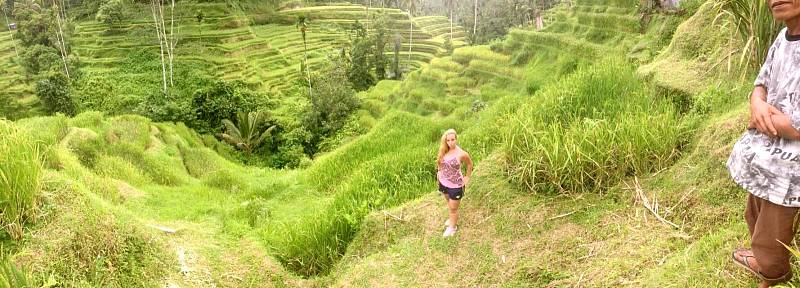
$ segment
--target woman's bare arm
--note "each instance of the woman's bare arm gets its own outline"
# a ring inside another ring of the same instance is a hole
[[[466,164],[467,168],[466,175],[463,177],[467,178],[465,180],[465,185],[468,183],[472,175],[473,169],[473,162],[470,157],[468,153],[464,151],[461,158],[462,162]]]

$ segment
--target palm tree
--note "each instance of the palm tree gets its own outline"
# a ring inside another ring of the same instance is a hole
[[[275,126],[271,126],[263,131],[261,129],[266,118],[261,112],[237,112],[237,123],[235,124],[231,121],[227,119],[221,120],[225,128],[226,132],[219,135],[224,141],[244,151],[248,155],[264,141],[271,133]]]
[[[312,88],[310,71],[308,65],[307,53],[306,34],[308,27],[308,18],[304,15],[299,15],[296,23],[296,27],[300,30],[302,37],[304,45],[304,60],[302,66],[301,64],[301,69],[304,69],[307,75],[307,79],[309,87],[309,97],[312,97]]]
[[[17,14],[23,11],[41,12],[41,6],[34,0],[27,0],[25,1],[19,2],[15,2],[15,6],[11,9],[13,10],[12,16]]]

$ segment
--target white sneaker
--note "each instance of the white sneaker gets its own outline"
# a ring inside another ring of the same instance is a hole
[[[450,237],[454,235],[456,233],[457,229],[458,228],[453,228],[449,226],[444,230],[443,237]]]

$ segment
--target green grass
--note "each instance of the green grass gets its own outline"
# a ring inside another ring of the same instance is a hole
[[[9,261],[7,257],[3,257],[0,261],[0,284],[4,287],[29,287],[30,278],[17,268],[14,264]]]
[[[724,15],[730,17],[730,21],[734,26],[739,35],[745,45],[742,49],[744,54],[740,60],[745,63],[748,67],[754,71],[758,70],[761,66],[763,61],[767,56],[768,51],[777,35],[782,25],[772,17],[772,13],[767,2],[755,1],[731,0],[717,2],[716,8],[720,10],[720,17]]]
[[[45,221],[26,226],[25,241],[8,249],[14,264],[35,275],[33,283],[40,287],[52,275],[62,286],[143,287],[176,283],[181,286],[352,287],[427,287],[447,283],[453,286],[546,287],[646,287],[670,284],[706,287],[744,287],[753,282],[725,260],[730,249],[746,244],[742,215],[744,193],[728,179],[723,165],[731,146],[744,129],[744,96],[748,88],[731,79],[723,85],[697,84],[697,93],[676,93],[662,86],[657,75],[634,73],[636,61],[620,60],[634,43],[670,42],[631,32],[635,1],[578,1],[543,32],[519,29],[492,45],[456,49],[451,57],[436,58],[401,81],[384,81],[358,96],[366,103],[351,122],[368,128],[334,144],[301,170],[274,170],[242,166],[211,136],[198,134],[182,124],[156,123],[137,116],[108,116],[93,111],[69,119],[61,116],[30,119],[9,124],[45,146],[41,214]],[[213,34],[216,57],[206,57],[232,77],[265,78],[240,69],[239,58],[259,60],[276,74],[294,72],[257,40],[265,37],[293,62],[297,34],[293,27],[264,25],[249,40],[241,27]],[[435,149],[442,130],[457,128],[460,144],[478,164],[461,209],[461,225],[455,239],[440,238],[446,211],[435,186]],[[689,63],[719,53],[693,30],[700,21],[679,28],[665,53]],[[637,187],[660,205],[657,213],[680,226],[677,230],[655,219],[635,193]],[[119,69],[133,76],[152,68],[136,66],[137,54]],[[186,277],[177,271],[179,248],[185,251],[191,271]],[[428,17],[414,20],[438,33],[444,28],[440,20]],[[360,6],[334,5],[346,17],[357,18]],[[432,49],[414,53],[415,61],[434,57]],[[149,225],[178,229],[176,234],[160,233]],[[435,46],[436,37],[419,42],[423,50]],[[85,33],[99,33],[101,28],[87,24]],[[661,33],[673,25],[662,29],[646,29],[648,34]],[[321,36],[312,45],[331,45]],[[213,5],[213,10],[228,11],[226,5]],[[656,58],[663,66],[672,57]],[[328,11],[322,7],[311,9],[320,14]],[[678,68],[675,73],[698,74]]]
[[[604,61],[587,68],[580,68],[574,74],[539,92],[534,97],[542,100],[524,105],[515,117],[516,121],[504,133],[506,158],[510,164],[509,178],[535,192],[576,192],[601,191],[630,175],[640,174],[666,167],[677,157],[687,129],[681,122],[676,110],[669,102],[648,96],[649,90],[636,79],[632,67],[617,61]]]
[[[176,264],[172,255],[166,252],[166,244],[144,228],[142,224],[95,194],[96,183],[86,182],[76,183],[80,178],[65,177],[51,173],[47,177],[47,195],[45,209],[52,214],[46,214],[47,225],[37,228],[38,233],[25,240],[29,243],[14,256],[15,262],[24,264],[25,269],[34,275],[31,282],[40,285],[47,283],[55,283],[68,286],[86,286],[123,287],[143,285],[157,285],[169,267]]]
[[[5,236],[16,240],[22,238],[24,225],[35,220],[37,215],[37,207],[41,186],[41,176],[43,172],[42,156],[44,152],[41,144],[31,140],[27,133],[8,121],[0,120],[0,208],[3,212],[0,220]]]
[[[313,275],[326,272],[341,256],[360,225],[362,219],[368,212],[394,206],[416,197],[423,191],[433,177],[432,148],[442,127],[420,117],[402,113],[389,115],[365,137],[345,145],[336,151],[319,159],[308,171],[305,180],[315,188],[309,191],[326,203],[320,210],[304,212],[302,216],[290,222],[291,229],[282,230],[264,229],[262,235],[284,265],[303,275]],[[382,171],[379,175],[373,171]]]
[[[717,17],[716,9],[713,2],[707,2],[698,9],[696,13],[678,26],[670,43],[665,50],[661,53],[651,62],[641,66],[637,72],[644,77],[652,79],[655,84],[666,89],[692,94],[700,93],[717,79],[735,79],[748,74],[749,69],[740,67],[738,63],[741,58],[743,43],[738,37],[730,37],[736,34],[730,24],[724,24],[723,20]]]

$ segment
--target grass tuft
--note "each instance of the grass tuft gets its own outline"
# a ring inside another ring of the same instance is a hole
[[[530,191],[547,193],[568,191],[581,192],[601,191],[627,177],[665,167],[675,159],[689,129],[683,124],[673,105],[665,99],[649,97],[647,88],[638,81],[631,66],[616,60],[607,60],[593,66],[578,69],[575,73],[542,90],[533,97],[541,100],[527,103],[514,115],[508,128],[503,134],[505,157],[508,164],[509,177],[514,181],[527,187]]]
[[[42,147],[39,143],[31,141],[30,137],[26,132],[10,122],[0,119],[0,211],[0,224],[4,232],[13,239],[21,239],[23,235],[23,224],[36,219],[37,200],[40,194],[41,182],[41,176],[43,171],[42,152]]]

